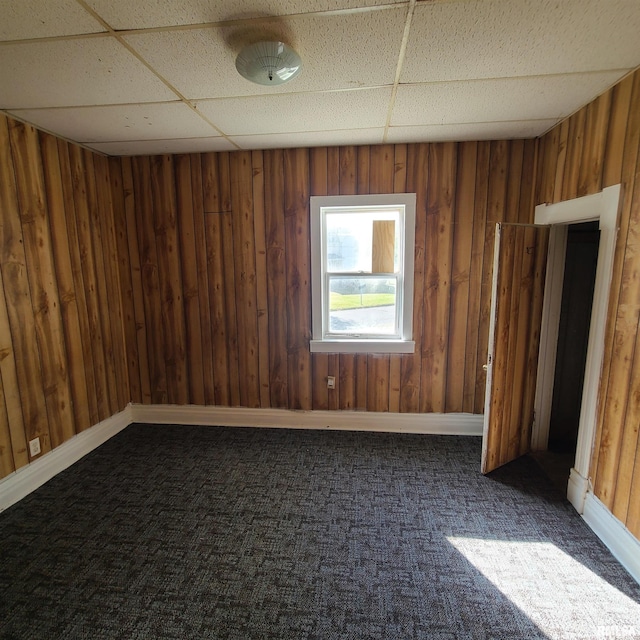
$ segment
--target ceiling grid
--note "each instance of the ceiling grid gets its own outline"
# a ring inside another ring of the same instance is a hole
[[[636,0],[431,0],[308,0],[299,3],[286,0],[136,0],[0,0],[0,111],[107,155],[126,155],[266,148],[435,141],[527,138],[539,136],[640,66],[640,2]],[[242,47],[260,39],[279,39],[293,47],[303,59],[303,73],[288,83],[274,87],[252,84],[237,73],[234,60]]]

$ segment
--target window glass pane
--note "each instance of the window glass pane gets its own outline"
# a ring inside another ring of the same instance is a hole
[[[399,211],[386,209],[375,211],[326,212],[325,217],[327,257],[327,272],[364,273],[380,272],[397,273],[399,269]]]
[[[396,335],[398,331],[396,323],[397,282],[395,278],[361,278],[334,276],[329,277],[329,333],[336,334],[344,333],[355,334]]]

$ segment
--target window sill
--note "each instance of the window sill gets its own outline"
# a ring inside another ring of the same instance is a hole
[[[373,353],[415,353],[415,342],[411,340],[364,340],[352,339],[336,340],[329,339],[325,340],[310,340],[310,351],[321,353]]]

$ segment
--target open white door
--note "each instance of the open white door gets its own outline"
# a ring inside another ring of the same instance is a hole
[[[544,283],[549,228],[544,226],[497,223],[496,227],[487,372],[481,471],[487,473],[529,451],[534,413],[534,402]]]

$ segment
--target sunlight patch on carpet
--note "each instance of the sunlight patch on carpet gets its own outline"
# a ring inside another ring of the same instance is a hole
[[[538,627],[551,638],[566,639],[640,638],[640,604],[550,542],[514,541],[447,536],[449,543]]]

